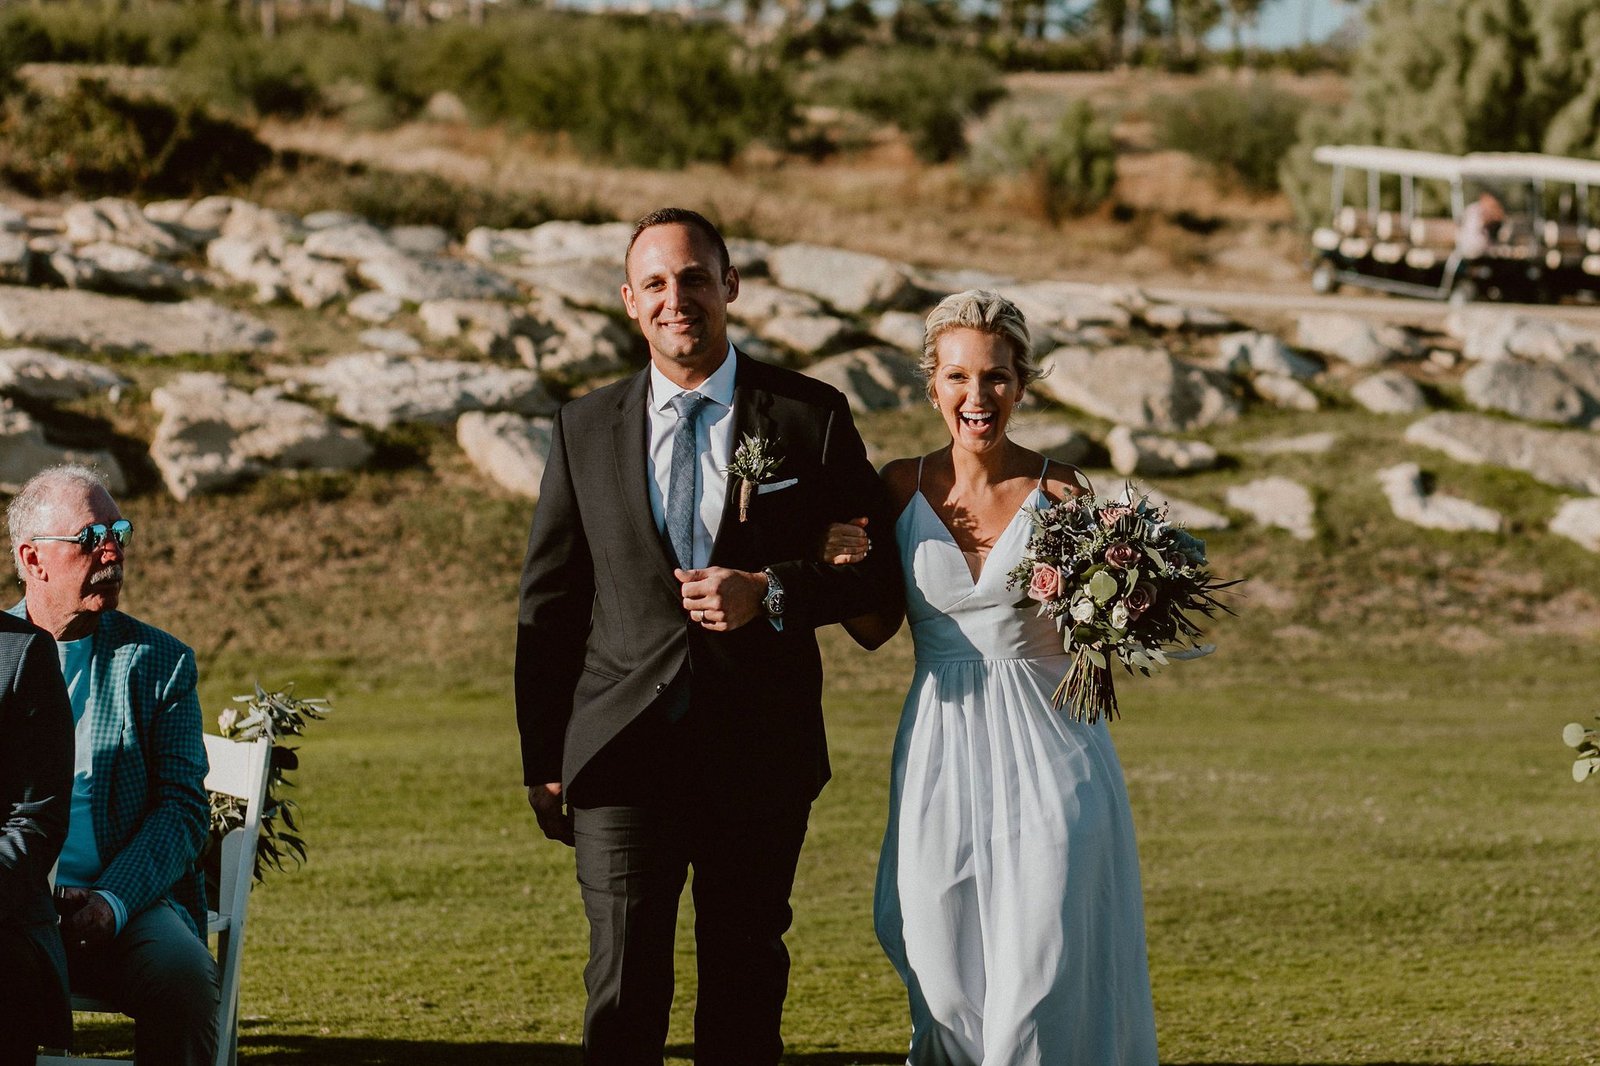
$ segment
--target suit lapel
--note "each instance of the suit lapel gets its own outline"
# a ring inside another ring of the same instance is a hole
[[[679,585],[673,574],[675,564],[661,533],[656,527],[649,500],[647,452],[648,446],[646,404],[649,391],[649,372],[647,368],[635,376],[619,403],[617,418],[613,428],[613,451],[622,501],[640,543],[646,546],[646,556],[655,563],[657,572],[677,595]]]
[[[748,436],[776,439],[776,428],[771,416],[772,396],[760,383],[760,365],[736,349],[735,354],[737,360],[733,409],[733,432],[731,454],[736,453],[742,441]],[[742,529],[739,520],[739,503],[740,481],[731,475],[727,480],[723,511],[717,535],[711,551],[711,565],[727,565],[722,558],[741,538]]]

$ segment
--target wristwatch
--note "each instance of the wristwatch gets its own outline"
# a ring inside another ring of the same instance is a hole
[[[767,579],[767,589],[763,602],[763,608],[768,618],[781,618],[784,613],[786,599],[784,589],[772,570],[768,568],[763,571]]]

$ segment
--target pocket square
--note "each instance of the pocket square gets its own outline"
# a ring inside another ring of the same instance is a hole
[[[779,491],[793,486],[798,483],[799,478],[789,478],[784,480],[776,482],[758,484],[756,491],[758,495]]]

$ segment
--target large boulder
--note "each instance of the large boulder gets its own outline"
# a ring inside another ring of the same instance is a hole
[[[1536,364],[1510,360],[1482,363],[1473,367],[1462,376],[1462,387],[1468,402],[1479,409],[1497,411],[1527,420],[1572,425],[1588,425],[1596,415],[1597,402],[1570,379],[1559,364]]]
[[[844,393],[853,411],[859,414],[872,411],[906,409],[914,406],[925,398],[924,382],[917,372],[916,363],[901,352],[883,345],[843,353],[820,361],[805,369],[807,375],[830,384]]]
[[[1259,398],[1277,408],[1307,412],[1319,411],[1320,401],[1312,390],[1295,378],[1283,374],[1257,374],[1250,382],[1250,387]]]
[[[1400,358],[1413,358],[1421,355],[1421,346],[1412,334],[1398,326],[1375,324],[1355,315],[1333,312],[1315,312],[1301,315],[1298,321],[1298,342],[1301,347],[1316,351],[1356,366],[1375,366]]]
[[[193,272],[159,260],[132,247],[111,243],[96,243],[82,246],[70,252],[62,250],[50,255],[50,268],[68,287],[116,293],[126,293],[149,297],[163,297],[181,294],[198,286],[200,280]]]
[[[159,355],[251,352],[272,346],[276,339],[275,332],[260,321],[201,298],[167,305],[73,290],[64,291],[0,288],[0,338],[47,347],[123,351]]]
[[[467,254],[483,262],[538,266],[556,266],[586,262],[605,263],[620,274],[627,246],[634,230],[631,224],[622,222],[591,224],[556,220],[528,229],[495,229],[480,227],[469,232],[464,244]]]
[[[768,255],[768,267],[774,280],[782,287],[810,294],[839,311],[854,314],[894,307],[909,297],[914,290],[905,267],[882,257],[840,249],[799,243],[778,247]]]
[[[1000,291],[1023,312],[1031,332],[1037,334],[1056,329],[1071,332],[1091,327],[1127,328],[1133,319],[1125,303],[1125,294],[1100,286],[1073,282],[1048,280],[1009,285]]]
[[[477,410],[508,411],[528,415],[552,415],[557,406],[534,371],[467,362],[397,357],[376,351],[339,356],[317,367],[282,367],[271,370],[274,376],[305,384],[332,398],[339,413],[350,420],[382,429],[405,422],[451,424],[464,412]]]
[[[1033,389],[1059,402],[1093,415],[1136,428],[1167,432],[1186,431],[1237,419],[1241,406],[1222,375],[1178,361],[1159,348],[1122,346],[1096,351],[1080,347],[1064,347],[1051,354],[1041,364],[1047,375],[1034,382]]]
[[[1489,362],[1518,358],[1537,361],[1560,362],[1574,355],[1592,355],[1600,353],[1600,334],[1548,317],[1524,314],[1494,307],[1470,306],[1453,310],[1446,318],[1446,332],[1461,343],[1463,356],[1470,360]]]
[[[31,280],[34,254],[27,239],[24,235],[9,232],[0,232],[0,284],[19,285],[28,284]]]
[[[500,273],[530,286],[539,295],[554,295],[576,306],[617,315],[626,313],[620,289],[625,279],[621,265],[593,262],[580,262],[556,266],[498,267]]]
[[[163,416],[151,446],[151,457],[171,494],[180,501],[198,493],[213,492],[274,470],[346,470],[358,468],[370,457],[372,449],[359,432],[336,424],[330,417],[312,407],[283,398],[278,389],[264,388],[249,392],[229,386],[221,374],[184,373],[152,393],[152,406]]]
[[[303,247],[309,254],[323,258],[355,263],[394,255],[400,251],[386,233],[369,222],[359,221],[348,221],[312,232],[305,239]]]
[[[1286,477],[1274,476],[1231,487],[1226,492],[1226,502],[1229,507],[1247,513],[1259,524],[1284,529],[1297,539],[1309,540],[1315,535],[1315,505],[1310,492],[1302,485]]]
[[[1591,552],[1600,552],[1600,497],[1585,497],[1565,500],[1549,523],[1550,532],[1572,540]]]
[[[1137,474],[1156,476],[1184,474],[1212,469],[1218,464],[1219,456],[1215,448],[1203,441],[1174,439],[1147,432],[1137,431],[1123,424],[1112,428],[1105,441],[1113,469],[1125,476]]]
[[[1015,443],[1057,461],[1075,465],[1083,463],[1093,450],[1093,443],[1087,435],[1065,422],[1034,416],[1014,417],[1006,428],[1007,437]]]
[[[1226,313],[1207,307],[1167,303],[1154,303],[1143,309],[1139,315],[1150,328],[1171,332],[1183,332],[1201,334],[1222,332],[1235,328],[1237,322]]]
[[[418,307],[418,314],[429,336],[439,339],[462,339],[484,355],[505,355],[513,352],[512,337],[528,331],[532,324],[528,314],[521,308],[500,301],[448,299],[425,302]]]
[[[152,221],[136,203],[111,197],[93,201],[74,203],[62,212],[64,235],[75,245],[109,243],[124,246],[155,257],[174,258],[189,250],[187,244],[171,232]]]
[[[1234,374],[1264,373],[1285,376],[1298,380],[1309,380],[1321,374],[1324,368],[1322,363],[1297,351],[1274,334],[1255,331],[1229,333],[1219,339],[1219,363],[1225,371]]]
[[[1379,471],[1377,478],[1396,517],[1411,524],[1426,528],[1460,532],[1500,533],[1505,523],[1504,517],[1495,510],[1461,498],[1429,492],[1422,471],[1417,463],[1402,463]]]
[[[0,349],[0,391],[23,396],[31,400],[51,402],[76,399],[121,388],[127,384],[126,380],[106,368],[88,362],[68,358],[47,350],[32,348]]]
[[[797,353],[810,354],[822,352],[837,347],[856,330],[849,321],[827,314],[778,315],[757,327],[757,332],[763,339]]]
[[[1482,415],[1439,411],[1416,422],[1406,429],[1405,440],[1410,443],[1435,449],[1460,462],[1519,470],[1551,486],[1600,495],[1600,436],[1587,432],[1530,427]]]
[[[546,418],[529,418],[509,413],[468,412],[457,421],[457,440],[466,455],[478,470],[503,487],[522,496],[537,499],[552,440],[553,421]]]
[[[113,455],[105,451],[87,452],[63,448],[48,441],[40,424],[30,415],[7,400],[0,400],[0,492],[15,493],[34,475],[49,467],[66,463],[82,464],[100,470],[114,495],[126,490],[126,482],[122,469]]]
[[[523,362],[543,374],[570,381],[584,380],[621,373],[630,368],[629,355],[634,348],[637,336],[603,313],[574,306],[554,294],[543,294],[528,305],[529,325],[516,339],[516,347]]]
[[[1361,406],[1372,413],[1405,415],[1418,413],[1426,409],[1427,403],[1421,388],[1413,379],[1397,371],[1380,371],[1361,380],[1351,387],[1351,397]]]
[[[1297,454],[1314,455],[1326,454],[1339,444],[1340,434],[1329,431],[1319,431],[1288,437],[1269,437],[1248,442],[1241,446],[1244,450],[1263,455]]]
[[[510,280],[495,272],[473,263],[441,257],[418,257],[395,251],[388,254],[362,260],[356,268],[359,277],[374,288],[413,303],[442,299],[517,299],[521,294]]]
[[[871,334],[879,340],[920,358],[922,353],[925,335],[925,316],[905,311],[888,311],[877,318],[870,328]]]
[[[821,302],[814,297],[786,289],[765,281],[741,279],[737,298],[728,305],[728,316],[734,320],[757,326],[780,316],[819,314],[822,310]]]

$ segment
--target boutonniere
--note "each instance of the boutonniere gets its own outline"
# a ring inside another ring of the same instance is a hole
[[[761,436],[745,435],[734,453],[727,469],[727,475],[740,479],[739,520],[742,524],[747,520],[748,506],[758,483],[769,478],[783,462],[783,457],[777,450],[774,442]]]

